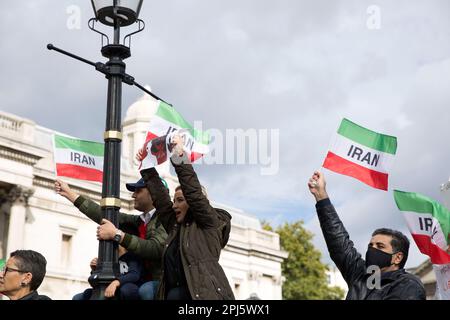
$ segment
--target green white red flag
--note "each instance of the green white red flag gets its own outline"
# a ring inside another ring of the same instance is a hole
[[[429,256],[436,276],[436,298],[443,300],[450,300],[450,242],[449,238],[450,234],[450,211],[436,201],[418,193],[406,192],[394,190],[394,197],[399,210],[401,210],[414,240],[422,253]]]
[[[378,189],[387,190],[389,173],[392,167],[397,147],[397,141],[396,137],[391,136],[378,133],[358,125],[344,118],[341,123],[325,159],[323,167],[338,173],[353,177],[368,185]]]
[[[423,195],[416,193],[394,190],[394,197],[399,210],[401,210],[411,233],[420,251],[424,254],[428,255],[433,264],[446,264],[450,263],[449,245],[450,225],[450,211],[437,202]]]
[[[55,134],[54,137],[54,158],[57,176],[61,176],[84,180],[102,182],[103,176],[103,166],[104,144],[95,142],[71,138]]]
[[[169,158],[171,153],[170,147],[170,140],[175,132],[184,137],[184,149],[190,156],[191,163],[196,161],[209,151],[209,146],[210,138],[208,133],[196,129],[183,118],[174,108],[159,100],[159,105],[155,114],[150,123],[144,147],[144,158],[139,169],[143,169],[153,167],[163,163]]]

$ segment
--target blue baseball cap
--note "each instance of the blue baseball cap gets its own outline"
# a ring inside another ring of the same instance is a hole
[[[129,190],[131,192],[135,192],[137,188],[142,188],[146,187],[146,186],[145,182],[143,178],[141,178],[135,183],[127,183],[126,186],[127,190]]]
[[[134,192],[139,188],[145,188],[146,186],[145,182],[143,178],[141,178],[135,183],[127,183],[126,186],[127,190],[131,191],[129,192]],[[166,189],[169,189],[167,182],[162,178],[160,177],[161,180]]]

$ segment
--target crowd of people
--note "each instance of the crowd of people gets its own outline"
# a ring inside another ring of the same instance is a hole
[[[134,207],[142,214],[138,215],[119,213],[117,228],[112,222],[102,218],[101,207],[90,199],[75,192],[63,181],[55,180],[55,191],[70,201],[84,214],[98,224],[97,239],[116,241],[119,251],[119,273],[106,289],[104,294],[105,298],[153,300],[231,300],[235,297],[219,261],[220,253],[228,242],[231,228],[231,215],[225,210],[212,207],[184,150],[182,138],[176,134],[173,139],[171,162],[180,182],[171,201],[167,187],[154,167],[140,171],[142,177],[138,182],[126,184],[127,189],[133,193]],[[323,172],[315,172],[308,182],[308,187],[316,201],[316,208],[322,231],[331,257],[347,282],[349,290],[346,298],[350,300],[425,300],[425,291],[421,280],[405,271],[404,267],[408,257],[409,241],[401,232],[385,228],[375,230],[369,242],[365,260],[357,251],[328,196]],[[0,292],[12,300],[49,300],[47,296],[39,295],[37,291],[44,278],[46,270],[46,260],[40,253],[30,250],[17,250],[11,254],[0,274]],[[90,300],[93,291],[91,287],[82,292],[75,294],[73,300]],[[93,257],[90,266],[94,275],[99,261]],[[140,150],[137,155],[139,162],[144,156],[144,150]],[[379,281],[368,281],[379,275]]]

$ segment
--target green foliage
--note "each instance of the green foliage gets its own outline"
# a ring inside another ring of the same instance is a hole
[[[273,228],[272,227],[268,221],[264,220],[262,220],[261,223],[262,229],[267,231],[271,231],[274,232]]]
[[[283,299],[293,300],[310,299],[342,299],[344,295],[343,290],[337,287],[328,287],[326,274],[327,266],[320,261],[321,253],[316,249],[312,243],[313,234],[306,230],[303,225],[303,221],[298,221],[290,224],[286,223],[275,230],[280,236],[281,247],[290,254],[282,264],[282,274],[286,279],[283,285]],[[263,230],[274,231],[268,222],[263,221]]]

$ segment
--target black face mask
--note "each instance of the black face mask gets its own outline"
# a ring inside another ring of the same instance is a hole
[[[390,254],[380,250],[373,247],[369,247],[366,253],[366,267],[368,267],[372,265],[375,265],[382,269],[385,267],[391,266],[392,256],[394,253]]]

